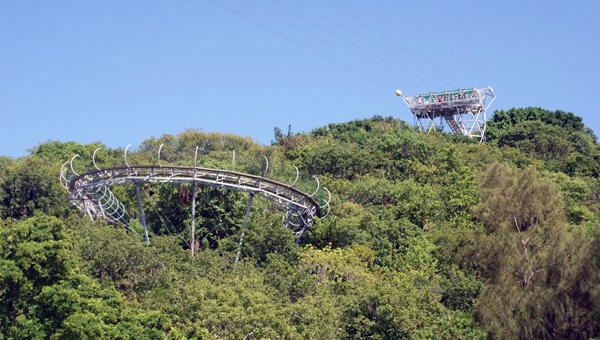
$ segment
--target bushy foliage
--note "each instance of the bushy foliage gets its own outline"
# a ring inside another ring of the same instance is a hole
[[[482,272],[487,279],[487,284],[479,300],[476,316],[493,333],[503,338],[517,337],[544,338],[567,338],[578,339],[591,337],[597,330],[592,320],[597,319],[600,300],[598,256],[594,248],[600,230],[596,225],[588,229],[567,227],[561,198],[555,184],[538,180],[536,173],[530,168],[517,173],[506,165],[494,164],[482,178],[483,198],[476,211],[485,226],[485,232],[479,238]]]
[[[4,222],[0,231],[0,247],[2,254],[0,258],[0,302],[0,329],[6,338],[51,339],[111,338],[127,338],[152,339],[163,338],[168,332],[170,327],[168,318],[156,311],[143,311],[129,305],[122,294],[113,287],[102,287],[98,282],[80,272],[77,258],[70,251],[73,243],[61,221],[56,218],[42,215],[18,222]]]
[[[58,180],[59,167],[77,153],[73,166],[80,173],[92,168],[91,155],[99,147],[95,161],[100,167],[124,166],[123,149],[109,149],[98,143],[87,144],[50,142],[35,147],[29,156],[20,159],[0,158],[0,338],[97,339],[415,339],[600,338],[600,219],[600,152],[595,136],[575,114],[532,108],[497,111],[489,124],[489,143],[479,144],[464,138],[437,132],[426,136],[415,131],[404,122],[380,116],[318,128],[309,133],[283,133],[278,128],[271,146],[260,146],[247,137],[192,130],[150,138],[128,154],[129,164],[156,164],[161,143],[161,164],[193,165],[262,174],[264,155],[271,161],[268,176],[284,182],[293,179],[292,164],[308,175],[316,175],[333,194],[330,216],[317,220],[296,244],[291,231],[283,226],[281,210],[269,202],[255,197],[238,265],[233,269],[248,195],[216,188],[196,187],[196,257],[190,249],[192,186],[181,184],[140,185],[151,239],[150,246],[142,240],[135,187],[131,184],[110,187],[133,218],[128,221],[132,230],[98,221],[91,222],[72,207]]]
[[[67,217],[72,210],[69,206],[63,203],[68,199],[68,193],[62,188],[57,180],[58,171],[54,172],[55,167],[49,165],[45,163],[37,157],[30,157],[24,160],[8,161],[0,164],[1,171],[0,182],[0,218],[20,219],[29,217],[39,212],[45,213],[60,217]]]
[[[573,114],[561,111],[550,111],[539,108],[511,109],[507,111],[496,111],[492,119],[489,123],[488,140],[501,146],[508,146],[520,149],[532,157],[545,161],[547,169],[564,172],[570,175],[578,175],[598,177],[600,173],[600,149],[595,135],[591,129],[584,126],[581,119]]]

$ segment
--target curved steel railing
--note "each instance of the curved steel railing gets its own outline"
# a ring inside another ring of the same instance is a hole
[[[131,165],[126,158],[130,144],[125,148],[124,155],[125,166],[101,169],[96,163],[95,157],[100,148],[93,151],[92,162],[95,169],[81,174],[75,171],[73,163],[79,155],[75,155],[62,165],[59,176],[61,184],[70,194],[70,201],[91,219],[104,219],[114,223],[121,222],[127,224],[124,217],[129,216],[124,206],[110,190],[110,186],[131,183],[136,185],[141,222],[144,228],[145,240],[149,243],[148,232],[145,220],[139,183],[159,183],[192,184],[194,194],[197,185],[208,186],[249,193],[250,197],[239,245],[241,247],[253,196],[258,195],[274,202],[287,210],[284,218],[286,227],[291,226],[297,240],[308,229],[314,224],[315,218],[327,217],[330,210],[331,195],[327,188],[322,187],[328,198],[320,200],[322,204],[317,203],[316,195],[321,188],[318,178],[312,176],[316,183],[316,190],[309,194],[297,188],[299,170],[295,166],[295,178],[292,184],[282,183],[266,177],[269,167],[269,159],[264,156],[264,163],[259,175],[233,171],[235,164],[235,151],[232,152],[231,169],[223,170],[197,166],[198,146],[194,154],[194,166],[186,166],[164,165],[161,158],[162,144],[158,148],[158,165]],[[192,200],[192,242],[190,247],[195,255],[194,244],[195,196]]]
[[[94,192],[99,188],[119,184],[138,182],[165,183],[183,183],[204,185],[252,193],[260,195],[292,210],[306,210],[312,218],[321,216],[321,206],[309,195],[287,184],[281,183],[264,177],[227,170],[179,166],[132,165],[128,167],[117,167],[98,170],[93,170],[71,178],[68,187],[70,192],[76,194],[72,199],[81,199],[82,195]]]

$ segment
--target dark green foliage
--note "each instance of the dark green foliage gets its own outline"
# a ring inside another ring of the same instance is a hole
[[[330,139],[323,139],[303,149],[300,153],[300,157],[302,169],[313,174],[326,173],[336,177],[343,178],[352,179],[359,175],[363,175],[373,171],[377,160],[368,151],[353,143],[342,142]],[[322,157],[326,153],[328,157]]]
[[[78,260],[71,252],[72,242],[60,220],[45,216],[39,216],[17,223],[5,222],[0,231],[0,247],[2,254],[0,258],[0,326],[1,334],[9,338],[45,338],[49,339],[116,338],[157,339],[164,338],[170,328],[168,319],[158,312],[138,310],[128,306],[123,295],[111,287],[101,287],[98,283],[86,276],[81,274],[78,268]]]
[[[598,177],[600,173],[600,148],[593,132],[584,126],[580,117],[561,111],[552,112],[538,108],[524,108],[505,111],[496,111],[488,126],[488,140],[496,143],[500,146],[509,146],[520,149],[533,157],[544,161],[549,169],[556,171],[561,171],[571,175],[578,175]]]
[[[162,144],[161,164],[193,165],[195,147],[199,147],[197,166],[231,169],[233,150],[237,151],[233,170],[262,175],[262,156],[270,157],[269,177],[286,183],[294,178],[292,164],[308,175],[316,175],[333,194],[330,216],[316,222],[296,245],[290,230],[283,227],[281,209],[256,195],[238,265],[233,269],[248,194],[209,187],[196,187],[196,257],[190,251],[192,186],[181,184],[141,185],[151,244],[144,243],[140,234],[125,232],[124,226],[89,221],[68,203],[68,195],[58,182],[59,167],[76,153],[82,155],[73,162],[77,172],[92,169],[91,155],[102,143],[87,144],[50,142],[37,146],[28,157],[18,159],[0,158],[0,338],[69,339],[409,339],[600,338],[600,179],[600,150],[593,133],[574,114],[531,108],[497,111],[489,125],[489,143],[479,144],[463,137],[437,132],[426,136],[393,118],[379,117],[335,124],[298,134],[277,129],[271,146],[260,146],[248,138],[193,130],[148,139],[128,154],[129,164],[156,164],[158,147]],[[130,184],[110,187],[131,215],[139,215],[135,187]],[[95,160],[101,167],[124,166],[122,149],[100,149]],[[299,189],[313,192],[316,182],[300,180]],[[132,218],[130,227],[142,234],[140,221]]]
[[[558,127],[546,124],[540,121],[527,121],[516,125],[505,133],[498,141],[499,145],[507,145],[512,147],[516,147],[530,154],[533,154],[544,160],[552,161],[563,160],[569,154],[574,151],[567,139],[566,131]]]
[[[31,216],[36,212],[41,212],[55,216],[64,217],[68,215],[72,209],[69,205],[67,192],[61,187],[58,181],[58,169],[54,173],[52,167],[35,157],[30,157],[24,160],[17,160],[0,164],[1,171],[0,184],[0,219],[9,218],[18,219]]]
[[[535,173],[529,169],[518,173],[506,166],[497,164],[492,166],[483,178],[482,200],[476,212],[485,226],[486,233],[479,239],[482,271],[488,282],[479,300],[476,316],[493,333],[500,337],[557,338],[581,339],[595,335],[595,325],[589,320],[597,320],[600,296],[597,252],[592,249],[598,233],[597,225],[586,233],[579,228],[572,230],[566,227],[561,199],[554,184],[539,181]]]
[[[268,218],[262,219],[261,224],[254,223],[250,223],[247,235],[244,241],[245,245],[242,253],[245,257],[254,259],[259,263],[266,263],[267,257],[271,254],[276,254],[284,256],[286,258],[291,259],[295,256],[298,249],[295,244],[293,235],[290,229],[286,229],[282,224],[281,218],[277,213]]]
[[[586,129],[582,121],[581,117],[576,116],[572,113],[558,110],[553,112],[540,108],[528,107],[526,108],[514,108],[507,111],[500,110],[495,112],[492,118],[488,123],[488,131],[487,140],[492,141],[499,140],[502,136],[514,126],[527,121],[540,121],[548,125],[556,126],[567,133],[580,132],[585,132],[592,136],[593,134],[590,129]]]

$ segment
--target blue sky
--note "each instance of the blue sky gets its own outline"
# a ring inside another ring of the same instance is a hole
[[[0,4],[0,155],[19,157],[27,154],[27,149],[49,140],[105,143],[108,147],[136,146],[145,139],[165,133],[179,133],[186,128],[235,133],[267,145],[273,137],[273,128],[291,125],[294,132],[305,131],[331,123],[389,114],[412,123],[411,112],[393,92],[398,88],[409,94],[470,86],[495,88],[497,98],[490,110],[532,106],[569,111],[583,117],[584,123],[600,134],[599,87],[600,24],[596,18],[600,10],[600,1],[376,1],[308,0],[286,1],[262,0],[199,0],[195,1],[53,1],[5,1]]]

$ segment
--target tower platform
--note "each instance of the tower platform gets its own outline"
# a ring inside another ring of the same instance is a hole
[[[487,116],[486,112],[489,107],[495,98],[494,90],[490,87],[486,88],[481,88],[463,89],[425,94],[417,94],[413,96],[404,96],[403,99],[413,114],[415,121],[414,125],[416,129],[427,133],[436,130],[443,130],[446,122],[452,131],[471,138],[475,138],[483,142],[485,138]]]

